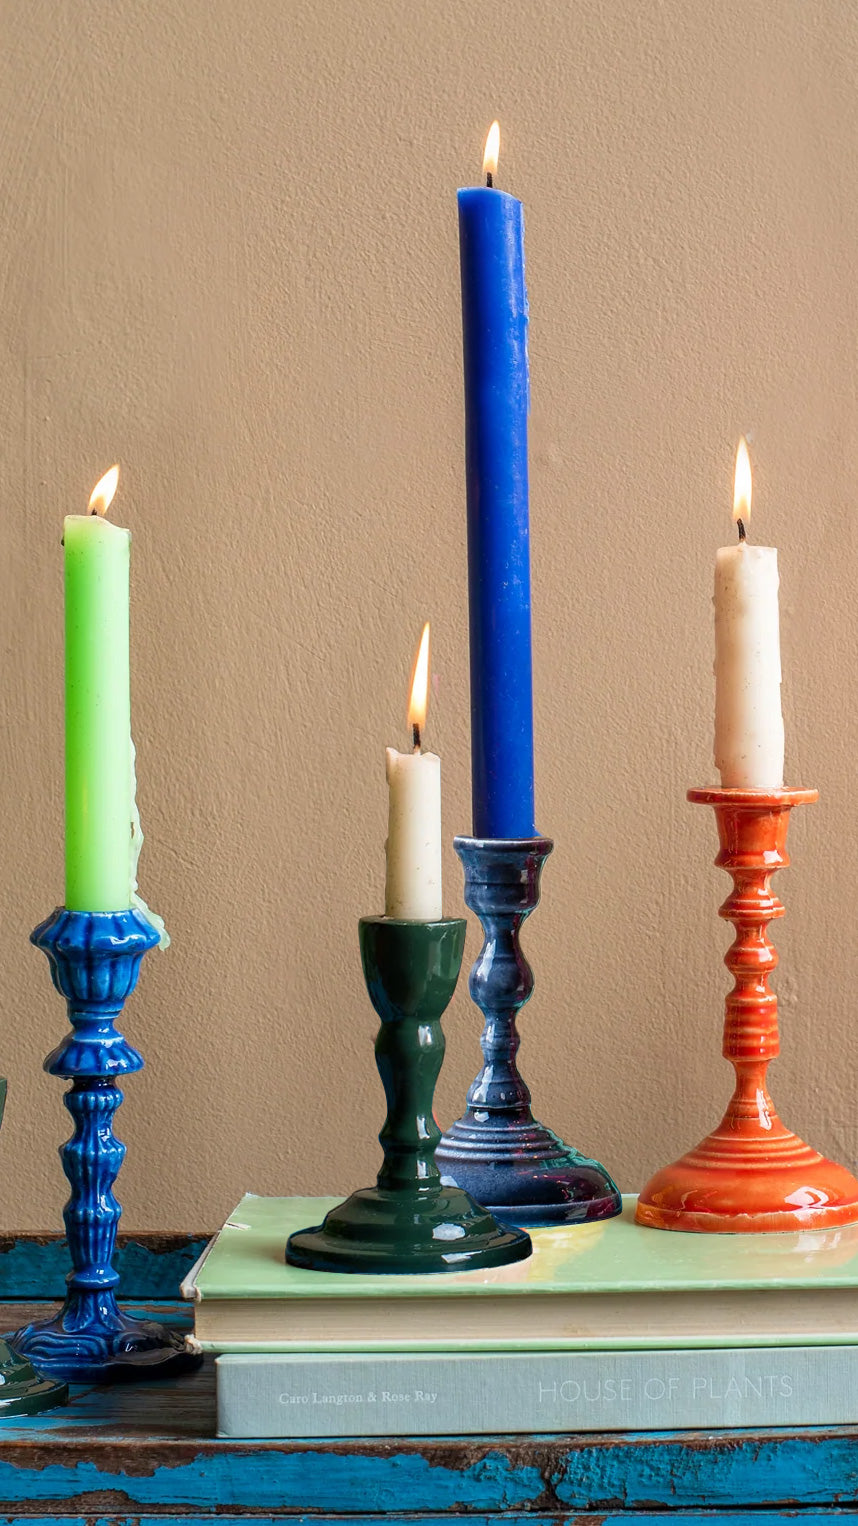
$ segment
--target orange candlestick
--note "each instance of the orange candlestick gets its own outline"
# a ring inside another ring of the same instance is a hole
[[[726,999],[723,1053],[736,1069],[736,1087],[721,1124],[693,1150],[655,1174],[640,1195],[635,1220],[648,1227],[701,1232],[771,1232],[830,1227],[858,1222],[858,1182],[845,1168],[825,1158],[782,1124],[766,1086],[767,1065],[779,1054],[777,998],[767,982],[779,959],[766,933],[769,921],[785,913],[770,884],[773,873],[790,862],[785,848],[790,809],[818,798],[816,790],[796,789],[758,790],[716,787],[689,790],[688,800],[714,806],[721,848],[715,862],[731,874],[734,888],[719,913],[734,924],[736,936],[724,959],[736,983]]]

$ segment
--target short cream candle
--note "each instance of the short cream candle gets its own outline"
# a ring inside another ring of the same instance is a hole
[[[421,740],[428,703],[429,655],[429,624],[423,631],[412,680],[408,717],[414,743],[413,753],[403,754],[390,747],[386,752],[386,772],[389,791],[389,816],[386,854],[385,916],[398,919],[431,922],[442,917],[441,824],[441,784],[440,759],[436,754],[422,751]]]
[[[737,545],[720,548],[716,554],[714,603],[715,611],[715,761],[723,787],[767,790],[783,787],[784,730],[781,706],[781,664],[780,660],[777,549],[749,544],[746,537],[751,505],[751,473],[746,441],[741,439],[737,456],[733,511],[740,537]]]

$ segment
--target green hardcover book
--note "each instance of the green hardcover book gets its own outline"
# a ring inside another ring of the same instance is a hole
[[[268,1198],[246,1195],[183,1284],[182,1295],[196,1302],[194,1342],[199,1349],[223,1352],[658,1349],[858,1343],[858,1228],[765,1235],[710,1235],[653,1231],[634,1224],[635,1197],[625,1198],[622,1216],[599,1223],[532,1231],[534,1254],[526,1261],[494,1270],[410,1276],[362,1275],[305,1271],[285,1264],[284,1248],[290,1232],[319,1222],[338,1198]]]

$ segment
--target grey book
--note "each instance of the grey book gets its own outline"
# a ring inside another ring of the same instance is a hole
[[[218,1435],[232,1437],[333,1437],[677,1429],[709,1429],[847,1424],[858,1420],[858,1346],[813,1346],[640,1351],[479,1353],[473,1351],[375,1354],[229,1354],[216,1359]]]

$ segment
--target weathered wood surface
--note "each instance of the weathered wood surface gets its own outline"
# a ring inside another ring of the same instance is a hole
[[[254,1513],[262,1520],[285,1514],[314,1521],[345,1514],[377,1526],[391,1513],[429,1526],[459,1514],[482,1526],[491,1518],[526,1519],[530,1526],[645,1511],[647,1526],[667,1526],[667,1513],[716,1512],[719,1526],[753,1508],[753,1526],[772,1526],[798,1507],[807,1526],[832,1517],[825,1511],[854,1509],[858,1500],[858,1427],[796,1431],[414,1439],[330,1442],[216,1440],[213,1364],[208,1363],[197,1375],[169,1383],[75,1390],[71,1406],[46,1416],[0,1424],[0,1519],[135,1520],[150,1515],[181,1517],[186,1526],[217,1516],[221,1526],[235,1516]],[[1,1328],[9,1328],[34,1312],[21,1305],[0,1307]],[[188,1312],[160,1306],[171,1317]]]
[[[237,1513],[220,1513],[216,1515],[178,1515],[171,1513],[120,1515],[85,1515],[23,1514],[0,1517],[0,1525],[53,1526],[142,1526],[149,1521],[154,1526],[165,1526],[168,1521],[180,1522],[182,1526],[210,1526],[214,1520],[220,1526],[247,1526],[248,1518],[257,1526],[273,1526],[287,1521],[290,1526],[407,1526],[412,1521],[422,1526],[448,1526],[455,1517],[448,1515],[417,1514],[404,1508],[381,1515],[360,1514],[359,1502],[348,1515],[284,1512],[274,1514],[258,1513],[251,1508]],[[701,1512],[580,1514],[565,1512],[551,1516],[513,1513],[466,1516],[467,1526],[679,1526],[683,1521],[692,1526],[847,1526],[855,1516],[840,1508],[810,1512]]]
[[[205,1247],[207,1236],[151,1233],[129,1234],[119,1233],[114,1264],[120,1275],[119,1297],[131,1299],[178,1299],[181,1282]],[[0,1235],[0,1300],[62,1298],[65,1293],[65,1280],[70,1264],[67,1240],[60,1233],[40,1235]]]

